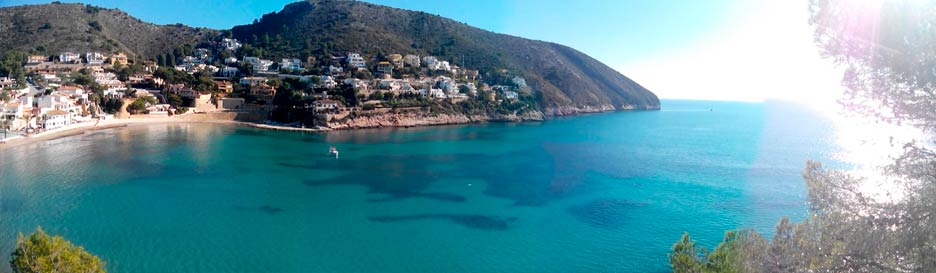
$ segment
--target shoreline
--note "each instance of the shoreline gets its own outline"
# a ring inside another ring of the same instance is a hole
[[[350,126],[335,128],[326,127],[312,128],[302,128],[228,119],[212,118],[190,113],[179,116],[153,117],[142,117],[123,119],[114,119],[81,123],[37,133],[27,136],[16,136],[5,139],[0,144],[0,150],[40,141],[45,141],[85,134],[90,132],[134,126],[174,124],[227,124],[255,128],[264,130],[319,133],[323,132],[368,129],[429,127],[451,125],[480,124],[490,122],[514,122],[519,123],[536,121],[541,122],[549,119],[544,117],[532,119],[525,118],[513,119],[482,119],[466,116],[467,120],[449,121],[437,121],[424,123],[406,124],[380,124],[376,126]],[[613,112],[630,112],[634,110],[615,111],[611,110],[597,111],[582,111],[553,116],[557,117],[564,117]]]
[[[191,114],[177,117],[145,117],[125,119],[115,119],[99,121],[85,122],[41,132],[26,136],[13,136],[4,140],[0,145],[0,149],[10,148],[39,141],[45,141],[80,135],[92,132],[135,126],[175,124],[228,124],[268,130],[307,132],[324,132],[329,130],[310,128],[299,128],[241,121],[232,120],[214,119],[203,120],[193,119]]]

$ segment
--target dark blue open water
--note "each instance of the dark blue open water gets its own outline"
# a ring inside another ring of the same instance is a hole
[[[113,272],[666,272],[668,247],[686,230],[704,245],[714,246],[727,228],[750,227],[769,233],[780,216],[788,215],[801,220],[806,210],[804,185],[799,175],[807,159],[829,160],[838,150],[829,121],[807,109],[790,104],[681,101],[664,101],[664,111],[601,114],[559,119],[541,123],[468,125],[409,129],[368,130],[313,134],[266,131],[235,126],[194,124],[129,127],[0,149],[0,254],[12,251],[17,231],[27,233],[39,225],[84,247],[105,259]],[[330,144],[340,148],[341,159],[325,156]]]

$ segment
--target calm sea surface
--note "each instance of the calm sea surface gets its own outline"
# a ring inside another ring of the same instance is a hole
[[[830,121],[807,109],[790,104],[664,101],[664,111],[602,114],[565,118],[539,123],[467,125],[409,129],[367,130],[312,134],[267,131],[235,126],[198,124],[142,126],[108,130],[14,147],[0,148],[0,256],[5,257],[14,247],[17,232],[27,233],[39,226],[82,245],[105,260],[113,272],[666,272],[668,247],[687,231],[708,248],[715,245],[727,229],[747,227],[770,233],[780,216],[802,219],[806,212],[806,191],[800,175],[806,159],[829,161],[839,150]],[[339,160],[325,155],[332,144],[342,152]]]

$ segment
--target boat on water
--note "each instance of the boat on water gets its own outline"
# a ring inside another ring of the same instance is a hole
[[[339,155],[339,152],[335,146],[331,146],[329,149],[329,155],[334,155],[336,159]]]

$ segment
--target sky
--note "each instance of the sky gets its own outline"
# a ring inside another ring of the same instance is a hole
[[[747,101],[784,100],[818,104],[833,103],[840,91],[839,82],[842,74],[828,60],[821,58],[808,22],[808,0],[722,0],[700,1],[668,0],[587,0],[567,1],[545,0],[482,0],[466,1],[444,0],[367,0],[373,3],[436,14],[491,31],[567,45],[586,53],[634,80],[663,98]],[[98,0],[70,1],[61,2],[81,2],[111,8],[118,8],[145,21],[160,24],[182,23],[193,26],[221,29],[248,23],[266,13],[277,11],[294,0]],[[49,0],[0,0],[0,6],[49,3]]]

